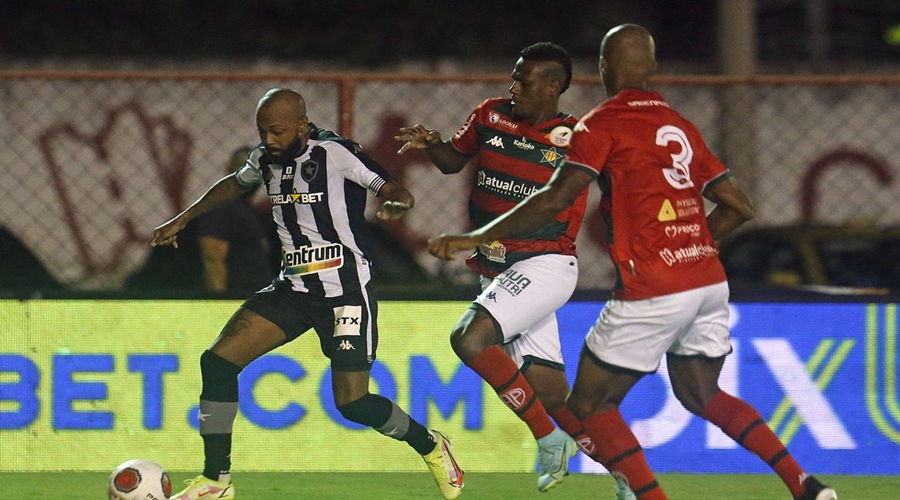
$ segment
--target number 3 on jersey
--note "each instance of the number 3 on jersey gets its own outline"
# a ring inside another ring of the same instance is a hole
[[[656,140],[656,144],[660,146],[667,146],[671,142],[677,142],[681,147],[681,151],[671,155],[673,168],[664,168],[663,173],[668,183],[676,189],[684,189],[694,187],[690,177],[690,165],[693,155],[693,151],[684,132],[679,128],[671,125],[667,125],[657,129]]]

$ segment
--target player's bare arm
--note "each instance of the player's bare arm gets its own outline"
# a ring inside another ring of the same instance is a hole
[[[717,205],[707,216],[707,223],[713,238],[717,240],[727,235],[742,224],[751,220],[754,216],[754,208],[750,199],[736,184],[733,179],[729,178],[715,185],[706,192],[705,196]]]
[[[577,196],[594,180],[591,175],[579,168],[558,168],[548,184],[521,202],[510,211],[484,226],[468,233],[448,235],[444,234],[429,240],[429,252],[436,257],[446,260],[454,260],[456,253],[474,249],[480,245],[511,236],[535,230],[547,224],[561,211],[573,203]]]
[[[466,165],[470,157],[457,151],[449,141],[443,141],[439,132],[419,124],[408,127],[400,128],[398,135],[393,138],[403,144],[397,153],[402,154],[411,149],[420,149],[424,151],[435,166],[444,174],[454,174],[460,172]]]
[[[401,217],[414,206],[415,200],[413,196],[410,192],[395,181],[391,181],[382,186],[378,193],[378,196],[386,199],[378,211],[376,215],[380,220],[395,220]]]
[[[172,245],[177,249],[177,235],[187,224],[192,219],[224,203],[236,199],[248,189],[238,183],[234,174],[230,174],[217,182],[203,195],[189,207],[168,221],[154,229],[153,238],[149,244],[154,247],[168,245]]]

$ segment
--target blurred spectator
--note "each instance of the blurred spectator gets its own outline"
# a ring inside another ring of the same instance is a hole
[[[255,191],[251,191],[245,195],[199,217],[196,224],[192,224],[180,233],[177,248],[168,245],[154,247],[143,266],[127,280],[126,287],[131,290],[158,291],[184,291],[241,292],[254,291],[264,287],[275,273],[280,258],[273,257],[268,233],[274,233],[274,222],[269,227],[265,225],[267,220],[271,220],[271,214],[266,218],[260,216],[250,203]],[[232,173],[244,163],[250,149],[242,146],[232,153],[224,169],[226,174]]]
[[[255,190],[196,218],[197,245],[202,263],[204,288],[208,291],[218,292],[233,291],[255,291],[267,285],[276,271],[269,260],[260,257],[270,255],[270,240],[266,236],[266,230],[251,203]],[[250,147],[241,147],[233,152],[225,169],[225,175],[234,172],[242,166],[250,151]]]

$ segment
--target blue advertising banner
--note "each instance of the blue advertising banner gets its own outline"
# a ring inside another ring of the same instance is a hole
[[[0,319],[7,328],[0,337],[0,471],[107,470],[134,456],[152,457],[173,471],[197,469],[200,458],[182,453],[184,443],[197,444],[197,396],[200,390],[199,357],[240,302],[226,301],[34,301],[0,301]],[[897,383],[897,308],[896,304],[740,303],[732,305],[731,323],[734,352],[727,358],[720,381],[721,388],[752,403],[804,467],[817,474],[900,474],[900,406]],[[385,302],[380,304],[378,358],[372,370],[372,390],[395,400],[420,422],[449,433],[465,470],[519,472],[534,470],[536,446],[528,430],[480,379],[452,354],[447,336],[468,302]],[[250,364],[240,376],[240,411],[235,426],[234,457],[242,470],[422,470],[421,459],[406,446],[343,419],[331,399],[330,368],[311,333]],[[643,378],[624,401],[622,413],[642,444],[651,465],[657,472],[766,473],[769,467],[714,427],[683,409],[672,394],[664,362],[657,373]],[[601,309],[602,302],[570,302],[558,312],[568,377],[573,380],[583,339]],[[581,454],[571,463],[573,472],[604,472],[600,466]],[[369,459],[361,462],[343,452],[348,448],[368,450]]]
[[[897,382],[897,306],[893,304],[779,304],[732,304],[731,326],[734,352],[728,357],[720,381],[721,388],[752,403],[801,464],[809,470],[825,474],[900,474],[900,409]],[[683,409],[672,394],[664,363],[658,372],[641,380],[622,405],[622,413],[644,447],[651,466],[659,472],[769,473],[768,467],[713,426]],[[573,378],[583,335],[595,320],[601,305],[594,303],[570,303],[559,312],[561,325],[565,325],[563,346],[568,375]],[[579,471],[598,471],[596,464],[580,454]]]

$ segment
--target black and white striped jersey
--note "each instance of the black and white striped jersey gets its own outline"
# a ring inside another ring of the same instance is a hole
[[[365,242],[366,226],[364,215],[368,190],[377,193],[391,178],[378,163],[362,151],[358,145],[327,130],[313,128],[307,147],[296,159],[283,165],[270,162],[261,143],[253,150],[246,163],[235,175],[240,185],[249,186],[265,183],[273,208],[273,215],[282,247],[282,267],[279,278],[290,283],[293,290],[324,297],[336,297],[364,287],[371,278],[371,263]]]

